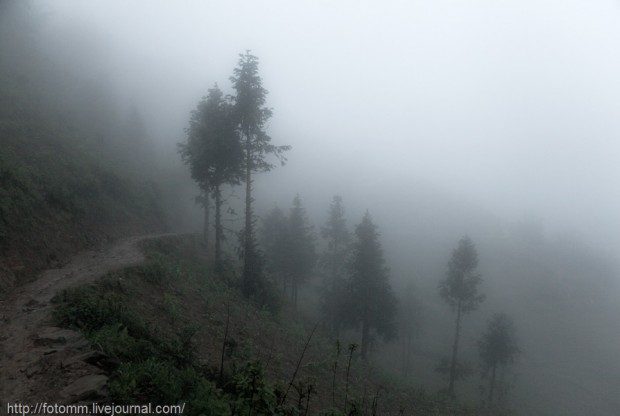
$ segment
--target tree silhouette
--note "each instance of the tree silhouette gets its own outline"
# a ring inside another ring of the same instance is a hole
[[[504,313],[497,313],[489,320],[487,328],[478,343],[479,353],[482,364],[483,377],[489,376],[488,404],[491,405],[493,401],[496,384],[496,373],[499,367],[505,367],[513,363],[520,351],[517,344],[515,327],[511,318]]]
[[[324,274],[322,310],[333,334],[338,337],[346,311],[343,309],[343,300],[346,296],[347,285],[346,281],[347,271],[347,262],[349,257],[351,237],[347,228],[342,198],[336,195],[333,199],[329,209],[328,218],[321,230],[321,235],[327,242],[327,249],[321,254],[320,264]]]
[[[221,208],[222,204],[221,191],[223,185],[240,183],[241,173],[242,151],[233,116],[231,104],[224,99],[222,91],[216,85],[209,90],[207,97],[202,99],[191,115],[189,127],[186,129],[187,141],[179,145],[179,151],[184,162],[189,165],[192,177],[199,185],[203,192],[201,203],[205,209],[205,241],[208,245],[209,207],[210,194],[214,195],[215,203],[215,260],[216,270],[221,270],[222,264],[221,244],[223,239],[223,230],[221,216]]]
[[[310,274],[313,270],[316,262],[315,239],[312,228],[308,223],[308,220],[299,195],[295,195],[289,216],[288,226],[289,242],[287,252],[289,256],[289,270],[291,282],[291,295],[293,304],[297,307],[299,286],[306,281]]]
[[[241,236],[242,240],[241,252],[243,259],[242,287],[244,294],[248,297],[262,289],[264,276],[263,275],[261,255],[258,249],[254,233],[255,220],[252,205],[253,201],[252,192],[252,173],[269,171],[275,166],[267,160],[267,154],[275,155],[283,164],[285,151],[289,150],[291,146],[276,146],[271,143],[271,138],[265,131],[266,124],[272,115],[272,109],[265,107],[267,91],[262,85],[262,80],[258,72],[258,58],[248,51],[240,55],[238,63],[230,79],[236,94],[234,98],[234,113],[242,139],[244,179],[246,185],[245,194],[245,225]]]
[[[481,302],[483,302],[485,297],[478,293],[478,286],[482,280],[479,274],[475,273],[478,263],[478,255],[474,244],[469,237],[465,236],[459,242],[457,248],[453,251],[452,256],[448,264],[448,272],[446,277],[439,285],[439,291],[441,296],[456,314],[454,342],[452,352],[449,377],[448,394],[453,397],[455,393],[455,382],[457,377],[458,361],[458,353],[460,334],[462,316],[477,309]]]
[[[385,263],[377,229],[370,216],[367,212],[355,230],[356,241],[353,246],[353,252],[350,273],[349,287],[350,295],[348,305],[349,323],[361,328],[361,356],[365,361],[368,356],[369,345],[374,331],[386,340],[394,338],[396,334],[396,326],[395,322],[397,302],[390,285],[388,277],[388,270]]]

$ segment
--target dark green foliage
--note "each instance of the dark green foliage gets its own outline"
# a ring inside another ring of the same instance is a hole
[[[440,282],[439,287],[440,295],[456,314],[454,343],[453,344],[449,379],[448,392],[449,396],[454,396],[455,381],[457,380],[458,353],[461,325],[461,321],[463,314],[476,310],[485,299],[484,295],[478,293],[478,287],[482,280],[479,274],[475,273],[478,263],[478,257],[476,249],[470,238],[466,236],[459,241],[457,248],[453,250],[452,256],[448,264],[448,272],[446,278]]]
[[[278,399],[274,390],[265,380],[264,370],[260,362],[253,361],[247,363],[235,371],[232,382],[231,391],[236,400],[231,405],[234,414],[238,411],[240,415],[242,409],[246,412],[262,415],[272,415],[283,414],[283,409],[278,403]]]
[[[374,331],[388,341],[396,336],[396,326],[395,322],[397,302],[390,285],[388,275],[388,270],[385,263],[377,229],[370,216],[367,212],[355,230],[356,240],[353,246],[352,262],[350,266],[349,299],[347,303],[349,323],[361,328],[362,335],[361,346],[361,355],[363,359],[367,358],[369,345]]]
[[[276,156],[283,164],[285,151],[289,150],[290,146],[276,146],[271,143],[271,139],[265,131],[266,124],[272,114],[272,110],[265,106],[267,91],[262,85],[262,81],[258,71],[258,58],[248,52],[240,55],[238,65],[234,70],[231,80],[236,94],[234,100],[234,111],[242,141],[244,176],[246,186],[245,203],[245,223],[242,235],[242,256],[243,261],[242,290],[248,298],[264,288],[263,263],[257,245],[254,233],[255,221],[252,206],[253,201],[252,192],[252,173],[270,171],[275,166],[265,158],[270,154]]]
[[[119,322],[115,322],[117,323],[104,325],[97,329],[90,332],[89,338],[93,345],[100,350],[113,357],[125,361],[138,361],[146,357],[154,356],[156,349],[151,341],[142,337],[138,334],[131,335],[127,327]]]
[[[209,195],[213,194],[215,201],[215,229],[216,233],[215,246],[216,269],[221,270],[222,266],[221,242],[224,236],[221,218],[222,194],[222,186],[239,184],[242,174],[242,160],[243,154],[234,116],[232,104],[225,100],[222,92],[216,85],[208,91],[208,96],[200,101],[196,109],[192,112],[189,126],[186,130],[187,136],[187,142],[179,144],[179,151],[184,162],[189,166],[192,178],[197,182],[204,193],[203,205],[205,209],[205,241],[207,240],[208,226],[209,219],[208,215]]]
[[[239,183],[241,173],[240,166],[242,155],[242,151],[233,116],[232,105],[224,99],[222,91],[216,85],[208,91],[207,97],[202,99],[192,112],[189,126],[186,130],[187,138],[186,142],[179,144],[179,150],[184,161],[189,166],[192,177],[203,189],[213,190],[217,186],[226,183]]]
[[[265,130],[266,124],[272,115],[272,110],[265,106],[268,92],[262,85],[262,80],[258,71],[258,58],[248,51],[244,54],[240,54],[237,67],[233,70],[233,75],[230,79],[235,90],[234,105],[235,116],[238,123],[238,127],[242,135],[243,148],[245,152],[244,165],[251,172],[266,172],[276,167],[265,158],[270,154],[276,156],[281,162],[285,161],[284,154],[291,146],[276,146],[271,143],[271,137],[266,134]]]
[[[121,293],[113,290],[102,292],[100,287],[96,285],[89,285],[63,291],[53,299],[57,306],[54,312],[54,316],[59,325],[80,329],[86,333],[90,334],[105,327],[120,325],[127,330],[132,337],[144,337],[148,332],[146,325],[133,311],[128,308]]]
[[[144,361],[128,361],[122,364],[116,372],[116,377],[110,382],[110,393],[114,400],[124,403],[140,403],[141,398],[146,398],[154,404],[168,404],[177,402],[181,397],[188,397],[188,394],[196,389],[197,385],[206,381],[193,368],[179,368],[171,362],[147,357]],[[217,397],[216,393],[212,387],[212,395]]]

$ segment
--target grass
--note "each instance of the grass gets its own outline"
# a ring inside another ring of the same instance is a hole
[[[60,293],[56,296],[54,317],[59,325],[82,331],[95,347],[121,362],[111,375],[109,387],[110,399],[116,403],[169,403],[186,402],[188,415],[343,415],[344,406],[348,415],[390,414],[443,415],[474,415],[474,410],[451,404],[443,398],[416,389],[403,387],[398,381],[380,376],[379,372],[362,364],[356,351],[337,353],[334,342],[325,336],[320,328],[310,337],[314,324],[293,316],[286,307],[278,313],[258,308],[243,298],[236,286],[234,273],[221,277],[215,274],[194,238],[170,237],[147,242],[144,247],[148,261],[143,265],[108,274],[98,282]]]
[[[36,88],[38,84],[9,65],[11,60],[0,64],[0,245],[0,292],[4,289],[3,282],[20,280],[38,270],[49,267],[81,249],[112,238],[161,228],[163,217],[157,186],[135,175],[131,176],[120,170],[114,156],[101,145],[101,138],[95,130],[79,130],[72,115],[62,110],[55,110],[57,97],[44,97],[45,88]]]
[[[35,139],[25,136],[5,136],[0,129],[3,140],[0,156],[0,259],[7,259],[32,271],[47,266],[51,258],[62,258],[76,250],[102,240],[136,230],[157,228],[163,216],[159,207],[155,188],[147,184],[140,184],[127,178],[122,178],[79,149],[63,146],[62,141],[40,138]]]

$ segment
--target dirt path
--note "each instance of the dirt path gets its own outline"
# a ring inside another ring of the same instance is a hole
[[[153,235],[127,238],[103,249],[83,252],[77,255],[67,264],[61,268],[45,271],[34,281],[15,290],[0,306],[0,414],[7,414],[7,403],[19,402],[29,404],[45,400],[51,403],[77,402],[105,394],[106,379],[99,357],[79,333],[54,327],[51,318],[52,307],[50,302],[54,295],[64,289],[92,281],[110,271],[142,263],[144,257],[138,246],[141,241],[159,236]]]

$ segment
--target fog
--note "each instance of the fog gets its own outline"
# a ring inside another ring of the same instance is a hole
[[[620,146],[615,138],[620,128],[617,118],[620,56],[616,46],[620,33],[616,1],[475,2],[461,5],[451,1],[417,2],[309,2],[292,5],[288,2],[119,2],[50,2],[49,24],[79,42],[85,29],[97,39],[108,68],[104,76],[116,81],[128,100],[140,106],[152,132],[160,141],[175,142],[181,139],[189,110],[210,85],[217,81],[224,89],[239,52],[250,49],[261,58],[261,69],[275,115],[270,126],[273,137],[294,146],[289,165],[282,173],[292,183],[279,185],[294,191],[296,179],[310,176],[323,185],[325,178],[338,177],[326,194],[337,192],[359,182],[358,173],[370,171],[382,187],[381,177],[397,177],[405,193],[419,184],[512,221],[528,216],[539,218],[554,231],[568,229],[617,254],[619,245],[620,193],[616,184]]]
[[[368,210],[378,225],[397,295],[408,280],[414,280],[430,323],[419,338],[418,383],[435,388],[442,386],[431,361],[447,352],[453,319],[436,294],[437,281],[443,277],[450,254],[460,236],[469,234],[478,246],[483,287],[488,299],[478,315],[468,317],[464,336],[465,354],[475,358],[475,339],[491,314],[500,308],[514,316],[524,354],[515,371],[514,408],[522,415],[611,415],[619,412],[620,368],[616,360],[620,345],[617,302],[620,256],[620,77],[620,3],[611,0],[475,1],[424,0],[414,1],[79,1],[49,0],[30,5],[40,17],[40,46],[66,74],[66,82],[80,94],[84,85],[98,85],[121,114],[136,107],[161,157],[181,173],[178,194],[186,210],[180,229],[199,230],[202,215],[192,198],[199,192],[181,166],[176,147],[184,138],[191,110],[214,83],[232,94],[229,78],[241,52],[249,50],[260,58],[260,71],[274,115],[268,127],[274,143],[292,145],[286,165],[257,177],[256,203],[260,215],[275,205],[287,210],[295,194],[299,193],[317,230],[324,223],[331,197],[342,195],[350,227]],[[557,284],[539,299],[531,294],[550,284]],[[232,204],[241,204],[242,188],[236,189]],[[476,381],[464,390],[476,398]],[[386,357],[383,364],[389,368],[398,366]],[[568,282],[582,282],[585,291]]]

